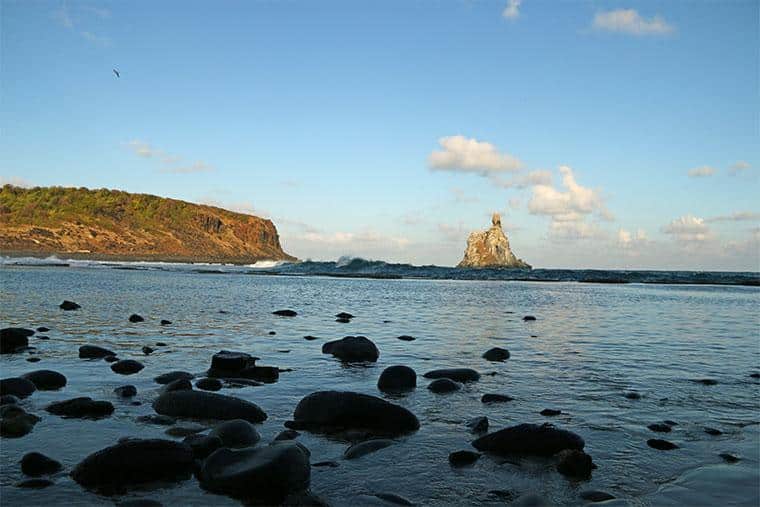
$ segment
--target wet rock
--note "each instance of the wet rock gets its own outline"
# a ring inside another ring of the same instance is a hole
[[[39,362],[41,359],[38,357],[30,357],[26,359],[27,362],[34,363]]]
[[[337,314],[336,313],[335,317],[341,319],[350,319],[354,318],[354,315],[351,314],[346,312],[341,312]]]
[[[118,503],[118,507],[163,507],[163,504],[155,500],[147,498],[141,498],[139,499],[134,499],[122,501]]]
[[[628,391],[624,392],[624,397],[631,400],[637,400],[641,398],[641,394],[635,391]]]
[[[162,393],[153,403],[153,408],[159,414],[177,417],[185,417],[203,419],[216,419],[221,420],[242,419],[254,423],[258,423],[266,420],[267,415],[260,407],[248,401],[233,397],[204,391],[185,390]]]
[[[522,320],[527,322],[528,321],[536,321],[536,317],[531,315],[527,315],[523,317]]]
[[[163,326],[171,325],[172,323],[171,321],[164,319],[163,318],[160,322],[160,325]]]
[[[270,331],[269,330],[268,335],[272,336],[276,335],[276,332],[274,331]]]
[[[204,459],[213,452],[223,446],[222,440],[219,437],[199,434],[196,433],[186,436],[183,441],[186,444],[192,449],[193,455],[196,459]]]
[[[181,378],[171,382],[167,384],[162,388],[162,392],[166,392],[186,390],[192,390],[192,385],[190,381],[186,379],[181,379]]]
[[[78,304],[74,302],[66,300],[64,300],[59,306],[62,310],[69,311],[77,310],[81,308],[82,307]]]
[[[108,349],[101,347],[93,345],[83,345],[79,347],[79,358],[87,359],[96,358],[104,358],[110,356],[117,356],[114,352]]]
[[[754,372],[750,374],[750,376],[751,378],[760,379],[760,372]]]
[[[322,345],[322,353],[327,354],[331,354],[342,361],[357,362],[363,361],[376,362],[379,356],[379,351],[374,343],[370,340],[363,336],[347,336],[342,339],[328,342]]]
[[[424,377],[433,379],[446,378],[459,382],[479,381],[480,375],[476,370],[465,368],[449,368],[447,369],[439,369],[430,371],[424,374]]]
[[[27,413],[24,409],[17,405],[4,405],[0,407],[0,435],[4,437],[15,438],[21,437],[31,432],[36,423],[41,420],[37,415]]]
[[[358,458],[395,444],[395,441],[388,439],[370,439],[350,446],[344,453],[344,458],[349,460]]]
[[[278,442],[264,447],[233,450],[222,448],[212,453],[204,462],[199,474],[200,485],[210,491],[263,502],[279,503],[290,494],[306,491],[310,482],[310,468],[308,455],[303,448],[292,442]]]
[[[127,487],[132,485],[160,480],[172,480],[189,477],[193,468],[193,452],[187,444],[161,439],[126,439],[115,445],[103,449],[88,456],[74,468],[71,475],[76,482],[85,487],[105,492],[122,491]]]
[[[308,341],[310,341],[317,340],[318,338],[314,336],[308,335],[303,337],[305,338],[304,339]]]
[[[198,380],[195,385],[199,389],[207,391],[218,391],[222,388],[223,384],[219,379],[215,378],[210,378],[206,377]]]
[[[18,377],[12,377],[0,380],[0,395],[12,395],[18,398],[23,399],[29,396],[36,391],[36,385],[27,379]]]
[[[558,458],[557,469],[563,475],[575,478],[589,478],[593,469],[595,468],[591,456],[581,450],[573,449],[567,449],[560,451],[557,455]]]
[[[247,353],[223,350],[212,356],[210,375],[219,377],[230,376],[247,367],[255,365],[255,361],[259,359]]]
[[[729,463],[735,463],[739,461],[741,459],[729,453],[722,453],[718,455],[726,462]]]
[[[184,424],[170,427],[165,430],[165,434],[175,437],[185,437],[203,432],[208,428],[199,424],[187,423]]]
[[[239,371],[236,376],[243,378],[251,379],[266,383],[272,383],[278,380],[280,371],[277,367],[267,366],[257,366],[259,365],[245,368]]]
[[[154,352],[154,349],[148,346],[143,346],[141,350],[145,355],[149,355]]]
[[[510,353],[507,349],[496,347],[494,347],[485,352],[482,357],[489,361],[504,361],[510,358]]]
[[[718,384],[717,380],[708,378],[705,378],[701,379],[694,379],[693,382],[701,384],[707,386],[711,386],[716,385]]]
[[[548,409],[541,410],[540,415],[548,417],[551,417],[559,415],[562,413],[561,410],[546,408]]]
[[[613,495],[602,491],[588,490],[580,493],[580,498],[587,501],[596,503],[597,502],[603,502],[609,500],[616,499]]]
[[[461,385],[458,383],[448,378],[439,378],[434,380],[428,385],[428,389],[433,392],[437,394],[448,393],[456,391],[461,389]]]
[[[245,420],[239,419],[234,419],[220,424],[216,426],[209,432],[209,436],[215,436],[221,439],[224,447],[235,448],[239,448],[253,446],[260,440],[260,436],[252,424]]]
[[[174,418],[164,415],[158,415],[152,414],[150,415],[145,415],[137,417],[136,421],[143,423],[153,424],[165,426],[169,426],[173,425],[177,422]]]
[[[706,434],[713,436],[718,436],[723,434],[724,433],[720,430],[713,428],[709,427],[705,427],[704,430]]]
[[[8,394],[0,396],[0,406],[4,405],[13,404],[18,404],[20,403],[20,399],[14,395]]]
[[[111,363],[118,361],[118,357],[116,356],[107,356],[102,359],[106,362]]]
[[[33,330],[22,328],[4,328],[0,330],[0,354],[14,353],[19,349],[28,347],[28,337],[34,334]]]
[[[72,418],[92,418],[94,419],[106,417],[112,414],[114,410],[113,405],[107,401],[96,401],[89,397],[80,397],[53,403],[44,408],[51,414]]]
[[[293,440],[300,436],[299,432],[291,429],[287,429],[280,432],[274,439],[275,441],[284,440]]]
[[[360,393],[335,391],[319,391],[304,397],[298,404],[294,412],[294,421],[286,421],[286,426],[292,429],[305,429],[326,432],[337,432],[354,429],[359,430],[366,430],[375,435],[393,436],[417,430],[420,426],[417,417],[405,408],[388,402],[380,398]]]
[[[661,423],[655,423],[648,425],[647,428],[655,432],[662,432],[666,433],[671,432],[671,426],[667,424]]]
[[[400,335],[402,336],[398,336],[397,339],[403,341],[414,341],[415,339],[414,337],[407,335]]]
[[[59,462],[48,457],[38,452],[32,452],[24,455],[20,462],[22,472],[26,475],[34,477],[55,473],[60,470],[61,470],[62,466]]]
[[[38,335],[36,338],[40,340],[48,340],[50,339],[49,336],[43,335]]]
[[[400,391],[415,388],[417,376],[414,370],[408,366],[400,365],[395,365],[386,368],[381,374],[378,380],[378,389],[382,391]]]
[[[182,379],[186,380],[190,380],[194,378],[194,374],[184,371],[173,371],[167,373],[161,374],[154,378],[154,381],[160,384],[168,384],[174,381]]]
[[[117,361],[111,364],[111,370],[118,374],[129,375],[137,373],[143,369],[144,365],[138,361],[129,359]]]
[[[272,312],[275,315],[289,317],[293,317],[297,315],[297,312],[294,311],[290,309],[282,309],[284,310],[279,310]]]
[[[484,416],[481,416],[470,419],[467,423],[467,427],[474,433],[483,433],[487,431],[489,426],[489,422],[488,418]]]
[[[325,467],[334,468],[339,467],[339,463],[338,463],[334,461],[324,461],[320,462],[314,463],[310,466],[315,467]]]
[[[347,318],[336,318],[336,320],[335,321],[339,323],[350,323],[351,321],[351,319]]]
[[[565,449],[571,449],[582,450],[585,445],[583,438],[572,432],[557,428],[550,424],[537,425],[525,423],[495,431],[477,439],[471,444],[478,450],[502,454],[527,454],[545,456],[551,456]]]
[[[465,450],[461,450],[450,453],[448,459],[451,466],[456,467],[460,467],[472,464],[480,458],[480,453]]]
[[[40,332],[46,332],[50,331],[50,329],[46,327],[42,326],[35,329],[37,330],[35,331]]]
[[[129,322],[134,323],[143,322],[144,320],[145,319],[141,316],[137,314],[133,314],[128,317]]]
[[[34,478],[36,479],[29,479],[21,481],[15,484],[16,487],[21,488],[36,489],[40,489],[48,487],[54,485],[54,482],[48,479]]]
[[[671,450],[679,448],[677,445],[671,442],[665,440],[659,439],[647,439],[647,445],[652,448],[660,450]]]
[[[513,398],[507,395],[498,394],[492,393],[486,393],[481,398],[481,403],[499,403],[508,402],[513,400]]]
[[[67,383],[67,379],[63,374],[50,370],[37,370],[25,374],[21,377],[32,382],[38,390],[56,390],[64,387]]]
[[[162,347],[167,346],[167,343],[163,342],[157,342],[154,344],[158,347]]]
[[[114,392],[117,396],[125,398],[134,396],[137,394],[137,390],[135,386],[131,385],[126,385],[124,386],[118,387],[114,389]]]

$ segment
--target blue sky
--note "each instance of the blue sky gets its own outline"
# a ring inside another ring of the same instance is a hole
[[[493,0],[189,2],[36,2],[1,0],[0,178],[7,183],[118,188],[207,203],[273,218],[286,250],[300,258],[333,259],[346,254],[405,263],[453,265],[461,259],[468,232],[488,226],[491,212],[500,211],[515,254],[538,267],[760,270],[760,163],[757,2],[656,2]]]

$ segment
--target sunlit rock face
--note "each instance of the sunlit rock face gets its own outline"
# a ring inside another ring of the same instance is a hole
[[[457,266],[461,268],[508,268],[531,269],[530,265],[515,256],[511,250],[508,239],[501,226],[501,216],[495,212],[492,217],[492,225],[487,231],[477,231],[470,234],[463,259]]]

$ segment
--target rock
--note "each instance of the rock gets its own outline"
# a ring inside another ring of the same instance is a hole
[[[21,377],[32,382],[38,390],[56,390],[62,388],[67,384],[67,380],[65,376],[57,372],[50,370],[37,370],[25,374]]]
[[[463,260],[456,267],[461,268],[492,268],[497,267],[508,268],[531,269],[530,265],[519,259],[512,253],[507,236],[502,229],[500,214],[494,213],[492,217],[492,225],[489,230],[473,232],[468,238]]]
[[[536,317],[531,315],[527,315],[522,318],[523,321],[536,321]]]
[[[66,300],[64,300],[59,306],[62,310],[69,311],[77,310],[81,308],[82,307],[78,304],[74,302]]]
[[[50,339],[49,336],[43,335],[38,335],[36,338],[40,340],[48,340]]]
[[[216,419],[221,420],[242,419],[254,423],[263,422],[267,417],[266,413],[258,406],[250,402],[234,397],[203,391],[184,390],[162,393],[153,403],[153,408],[159,414],[177,417],[185,417],[203,419]]]
[[[117,361],[111,364],[111,370],[118,374],[129,375],[134,374],[140,371],[145,367],[139,361],[128,359]]]
[[[95,419],[109,416],[113,413],[114,409],[113,405],[107,401],[96,401],[88,397],[80,397],[50,404],[44,409],[50,413],[64,417],[77,418],[93,418]]]
[[[182,379],[186,380],[190,380],[194,378],[194,374],[184,371],[173,371],[167,373],[161,374],[154,378],[154,381],[160,384],[168,384],[174,381]]]
[[[359,430],[366,430],[375,435],[394,436],[419,429],[419,422],[416,416],[405,408],[388,402],[380,398],[360,393],[333,391],[319,391],[304,397],[298,404],[294,412],[294,421],[286,422],[286,427],[293,429],[305,429],[326,432],[337,432],[354,429]]]
[[[448,459],[451,466],[456,467],[460,467],[472,464],[480,458],[481,454],[476,452],[465,450],[461,450],[450,453]]]
[[[272,312],[275,315],[289,317],[293,317],[297,315],[297,312],[294,311],[289,309],[282,309],[284,310],[279,310]]]
[[[33,479],[29,479],[21,481],[15,484],[15,486],[21,488],[36,489],[40,489],[54,485],[54,482],[48,479],[42,479],[37,478]]]
[[[403,341],[414,341],[415,339],[414,337],[407,335],[400,335],[402,336],[398,336],[397,339]]]
[[[410,367],[402,365],[396,365],[385,368],[378,379],[378,389],[382,391],[400,391],[416,388],[416,381],[417,377],[415,371]]]
[[[219,379],[215,378],[209,378],[207,377],[199,379],[196,383],[195,386],[199,389],[207,391],[220,391],[223,385]]]
[[[495,431],[477,439],[471,444],[478,450],[501,454],[526,454],[544,456],[551,456],[565,449],[571,449],[582,450],[585,445],[583,438],[576,434],[569,431],[557,428],[550,424],[538,425],[525,423]]]
[[[581,450],[573,449],[566,449],[559,452],[557,456],[559,459],[557,466],[557,470],[562,474],[566,476],[578,478],[589,478],[595,466],[590,456]]]
[[[25,412],[24,409],[17,405],[3,405],[0,409],[0,435],[4,437],[16,438],[21,437],[31,432],[36,423],[41,420],[38,416]]]
[[[750,374],[750,376],[751,378],[760,379],[760,372],[754,372]]]
[[[254,499],[259,502],[279,503],[290,494],[304,491],[309,487],[310,479],[309,457],[302,447],[292,442],[277,442],[265,447],[234,450],[223,448],[216,450],[204,461],[199,474],[199,479],[202,487],[213,492],[249,499]]]
[[[480,375],[477,371],[467,368],[450,368],[448,369],[441,369],[430,371],[424,374],[424,377],[433,379],[446,378],[459,382],[479,381]]]
[[[376,362],[379,356],[379,351],[374,343],[370,340],[363,336],[347,336],[342,339],[328,342],[322,345],[322,353],[327,354],[331,354],[342,361],[355,362],[365,361]]]
[[[507,395],[498,394],[492,393],[486,393],[481,398],[481,403],[501,403],[506,402],[513,401],[513,398]]]
[[[206,430],[208,428],[201,425],[189,423],[186,423],[182,425],[172,426],[165,430],[165,434],[175,437],[179,437],[181,438],[200,433]]]
[[[157,342],[154,344],[158,347],[162,347],[167,346],[167,343],[163,342]]]
[[[196,459],[204,459],[213,452],[223,446],[222,440],[219,437],[199,434],[196,433],[186,436],[183,441],[186,444],[192,449],[193,455]]]
[[[471,419],[467,422],[467,427],[474,433],[483,433],[487,431],[489,426],[489,421],[487,417],[483,416],[479,416]]]
[[[714,436],[718,436],[723,434],[724,433],[720,430],[713,428],[709,427],[705,427],[704,430],[708,435]]]
[[[735,463],[741,460],[737,457],[729,453],[722,453],[718,455],[722,458],[722,459],[728,463]]]
[[[137,390],[135,386],[131,385],[127,385],[118,387],[113,390],[115,394],[120,397],[132,397],[137,394]]]
[[[647,439],[647,445],[652,448],[660,450],[671,450],[679,448],[677,445],[671,442],[665,440],[659,439]]]
[[[79,347],[79,358],[87,359],[96,358],[103,358],[117,355],[113,352],[105,348],[93,345],[84,345]]]
[[[293,440],[300,436],[299,432],[291,429],[287,429],[280,432],[274,439],[275,441],[284,440]]]
[[[351,321],[351,319],[347,318],[336,318],[336,320],[335,321],[339,323],[350,323]]]
[[[192,385],[189,380],[180,378],[171,382],[167,384],[163,387],[162,392],[166,392],[186,390],[192,390]]]
[[[305,338],[304,339],[308,341],[317,340],[318,338],[314,336],[308,335],[303,337]]]
[[[143,322],[144,320],[145,319],[141,316],[137,314],[133,314],[128,317],[129,322],[134,323]]]
[[[48,457],[38,452],[32,452],[24,455],[20,462],[22,472],[26,475],[35,477],[54,473],[61,470],[62,466],[59,462]]]
[[[395,441],[388,439],[370,439],[350,446],[344,453],[344,458],[349,460],[358,458],[395,444]]]
[[[135,499],[122,501],[117,504],[118,507],[163,507],[163,504],[157,501],[147,498],[141,498]]]
[[[223,350],[212,356],[211,368],[208,372],[209,376],[218,377],[229,377],[236,376],[242,370],[246,368],[255,366],[255,363],[259,358],[246,353]]]
[[[434,380],[428,385],[428,389],[433,392],[437,394],[448,393],[461,389],[461,385],[458,383],[448,378],[439,378]]]
[[[143,346],[141,350],[145,355],[149,355],[154,352],[154,349],[148,346]]]
[[[39,362],[41,359],[38,357],[30,357],[26,359],[27,362],[34,363]]]
[[[540,415],[548,417],[551,417],[559,415],[562,413],[561,410],[546,408],[548,409],[541,410]]]
[[[161,480],[167,481],[190,476],[193,468],[193,452],[187,444],[161,439],[126,439],[113,446],[108,447],[89,455],[74,468],[71,475],[75,481],[84,487],[104,492],[122,491],[128,486]]]
[[[489,361],[504,361],[510,358],[509,350],[497,347],[494,347],[485,352],[482,357]]]
[[[22,328],[4,328],[0,330],[0,354],[15,353],[18,349],[22,349],[28,347],[28,337],[34,334],[33,330]]]
[[[22,399],[26,398],[36,391],[36,387],[34,383],[27,379],[18,377],[13,377],[0,380],[0,395],[12,395]]]
[[[224,447],[235,448],[239,448],[253,446],[260,440],[260,436],[252,424],[245,420],[239,419],[236,419],[227,421],[216,426],[209,432],[209,436],[220,438]]]
[[[338,463],[334,461],[324,461],[320,462],[314,463],[310,466],[315,467],[325,467],[334,468],[339,467],[339,463]]]
[[[627,391],[623,394],[625,398],[633,400],[637,400],[641,398],[641,394],[635,391]]]
[[[279,377],[279,370],[277,367],[267,366],[252,366],[243,369],[237,373],[237,376],[244,378],[251,379],[266,383],[272,383],[277,381]]]
[[[42,326],[35,329],[37,330],[35,331],[40,332],[46,332],[50,331],[50,329],[46,327]]]
[[[151,414],[137,417],[138,422],[160,425],[165,426],[170,426],[175,424],[176,420],[173,418],[168,416]]]
[[[702,379],[697,379],[693,380],[693,382],[703,384],[701,385],[710,386],[716,385],[718,384],[717,380],[708,378],[704,378]]]
[[[671,432],[671,426],[666,424],[658,423],[655,423],[648,425],[647,428],[655,432]]]
[[[615,499],[613,495],[602,491],[588,490],[580,493],[580,498],[594,503],[598,502],[602,502]]]
[[[172,322],[168,320],[163,319],[160,321],[160,325],[163,326],[171,325],[172,323]]]
[[[4,405],[13,404],[18,404],[20,403],[20,399],[14,395],[8,394],[0,396],[0,406]]]
[[[341,312],[335,315],[335,317],[339,319],[350,319],[354,318],[354,315],[351,314],[346,312]]]
[[[118,357],[116,356],[107,356],[102,359],[106,362],[111,363],[118,361]]]

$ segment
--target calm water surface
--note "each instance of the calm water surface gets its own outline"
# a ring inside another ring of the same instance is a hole
[[[421,428],[392,446],[354,461],[341,460],[347,443],[304,432],[298,439],[312,451],[312,462],[336,460],[339,468],[313,468],[311,490],[334,506],[369,503],[368,493],[393,492],[421,505],[504,504],[490,490],[511,490],[516,495],[535,491],[557,505],[580,504],[579,491],[591,489],[607,491],[631,506],[710,502],[711,495],[726,494],[725,504],[757,505],[759,500],[760,382],[748,376],[760,368],[760,289],[748,287],[625,285],[486,281],[372,280],[49,267],[3,267],[0,271],[0,325],[51,328],[48,340],[30,339],[42,361],[29,364],[26,353],[0,356],[2,378],[42,368],[64,372],[69,384],[59,392],[36,392],[22,404],[43,419],[27,437],[0,441],[0,497],[3,505],[114,504],[114,499],[86,492],[65,474],[85,456],[125,436],[164,437],[165,427],[136,423],[137,416],[153,413],[150,403],[159,392],[154,376],[177,368],[201,375],[209,367],[212,354],[222,349],[246,351],[261,358],[258,364],[292,368],[276,384],[221,391],[258,403],[270,416],[258,429],[265,443],[280,432],[301,397],[320,389],[352,390],[379,396],[376,380],[386,366],[405,363],[421,374],[436,367],[473,367],[483,374],[480,381],[450,395],[433,395],[419,377],[417,391],[391,400],[410,409],[420,418]],[[580,434],[598,467],[590,481],[572,482],[556,472],[553,460],[521,459],[509,464],[486,456],[468,468],[450,469],[447,459],[449,452],[471,448],[467,419],[486,414],[493,430],[524,422],[550,422]],[[237,505],[233,499],[205,493],[194,479],[155,489],[137,490],[128,497],[151,497],[168,505]],[[320,350],[323,341],[359,334],[370,337],[381,351],[379,362],[370,366],[346,366]],[[29,451],[40,451],[64,463],[52,487],[32,491],[13,487],[23,478],[17,460]],[[96,421],[59,418],[43,411],[48,403],[78,396],[112,401],[117,408],[112,417]],[[112,373],[107,362],[79,360],[76,351],[81,344],[98,344],[145,363],[144,371],[127,377]],[[111,390],[123,384],[136,384],[141,407],[117,400]],[[508,348],[513,356],[505,363],[489,363],[480,356],[493,345]],[[666,418],[679,422],[671,434],[654,434],[645,427]],[[504,393],[516,399],[507,404],[483,405],[479,400],[483,393]],[[648,438],[665,438],[681,446],[667,453],[646,447]],[[56,306],[65,298],[83,305],[78,312],[63,312]],[[349,325],[334,322],[334,315],[344,310],[357,316]],[[738,464],[726,466],[718,455],[726,451],[742,458]],[[275,317],[271,312],[285,307],[299,311],[296,318]],[[564,414],[550,419],[538,415],[543,408],[560,408]],[[141,354],[141,346],[167,342],[149,357]],[[147,321],[131,325],[126,319],[132,312],[143,315]],[[705,425],[725,432],[717,438],[704,433]],[[396,339],[402,333],[417,337],[412,343]],[[625,398],[625,391],[641,393],[639,401]],[[705,378],[716,379],[714,387],[693,381]],[[522,322],[525,314],[536,315],[536,322]],[[160,327],[159,319],[172,320],[172,326]],[[306,342],[304,335],[315,335],[321,339]]]

